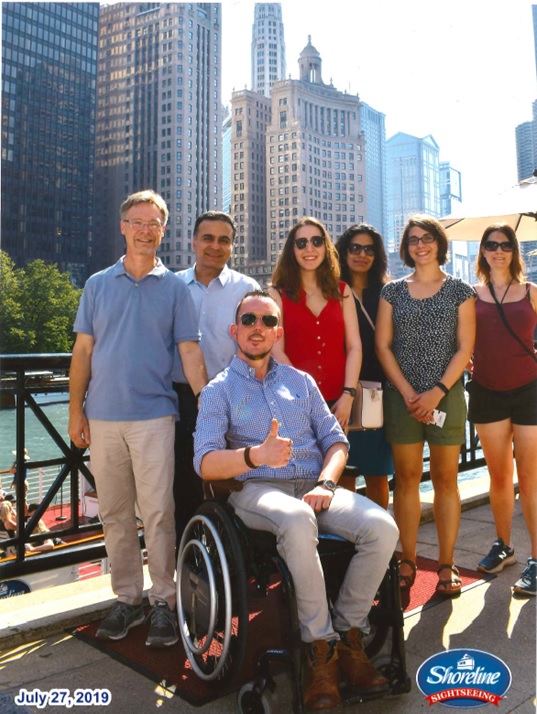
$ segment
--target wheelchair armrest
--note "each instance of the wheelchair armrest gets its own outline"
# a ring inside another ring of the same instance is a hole
[[[204,480],[203,483],[203,492],[205,498],[213,498],[217,500],[226,500],[230,493],[234,491],[240,491],[243,487],[243,482],[231,477],[230,479]]]

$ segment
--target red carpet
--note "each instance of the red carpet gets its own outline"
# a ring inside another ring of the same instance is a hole
[[[437,569],[438,565],[437,561],[425,558],[417,557],[417,566],[418,570],[416,580],[410,591],[410,598],[408,602],[403,601],[403,609],[406,617],[433,606],[445,600],[444,596],[437,595],[435,591],[436,585],[438,581]],[[458,567],[462,584],[462,593],[483,583],[495,578],[496,576],[483,573]],[[442,574],[447,578],[447,573]]]
[[[281,606],[282,602],[281,585],[276,581],[271,587],[268,597],[251,599],[250,604],[250,623],[248,645],[244,666],[238,682],[220,690],[217,685],[200,680],[192,670],[180,642],[172,647],[161,649],[152,649],[145,646],[147,626],[142,625],[131,630],[126,638],[117,642],[105,642],[94,639],[98,621],[76,629],[73,633],[78,638],[104,652],[115,659],[173,692],[194,706],[201,706],[239,688],[243,683],[254,679],[259,654],[268,648],[281,646],[285,614]],[[418,557],[418,574],[411,592],[410,601],[405,609],[405,616],[413,614],[421,608],[428,608],[442,601],[434,592],[437,580],[435,561]],[[463,591],[469,589],[495,577],[460,568]],[[277,622],[283,622],[279,628]]]

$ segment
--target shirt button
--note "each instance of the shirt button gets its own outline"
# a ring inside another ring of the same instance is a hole
[[[317,339],[319,340],[322,338],[319,336],[317,336]]]
[[[138,288],[139,286],[139,284],[137,283],[135,283],[135,287]]]

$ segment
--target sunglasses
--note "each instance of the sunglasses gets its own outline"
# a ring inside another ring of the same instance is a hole
[[[423,235],[425,236],[420,237],[412,236],[408,238],[408,245],[415,246],[419,245],[420,240],[424,244],[429,244],[433,243],[436,239],[434,235],[428,234]]]
[[[302,237],[294,239],[295,246],[300,250],[304,250],[309,243],[315,248],[319,248],[324,245],[325,241],[324,236],[315,236],[309,239]]]
[[[503,252],[513,252],[515,246],[509,241],[505,241],[500,243],[496,241],[490,240],[486,240],[483,244],[485,251],[490,252],[496,252],[500,247]]]
[[[278,315],[257,315],[251,312],[246,312],[248,313],[243,313],[240,317],[241,324],[248,327],[253,326],[256,324],[258,318],[260,318],[264,326],[270,328],[275,328],[278,324]]]
[[[351,243],[348,247],[348,253],[355,255],[359,255],[363,252],[368,256],[375,256],[375,250],[374,245],[363,245],[356,243]]]

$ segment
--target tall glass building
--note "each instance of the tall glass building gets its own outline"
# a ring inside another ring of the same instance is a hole
[[[92,221],[94,170],[94,138],[99,5],[95,3],[2,2],[2,247],[20,267],[37,258],[57,264],[62,272],[69,272],[74,282],[82,284],[87,275],[93,237]]]
[[[96,179],[100,196],[95,218],[98,247],[93,264],[95,271],[116,261],[124,253],[124,242],[119,230],[119,205],[130,192],[150,188],[161,194],[167,202],[170,212],[167,231],[158,253],[165,265],[175,270],[187,268],[195,262],[191,240],[196,217],[203,212],[222,208],[221,3],[149,3],[123,2],[102,7],[100,21],[97,112],[96,119]]]
[[[263,94],[269,98],[271,88],[276,81],[285,79],[286,67],[284,32],[281,3],[255,3],[254,14],[254,21],[252,29],[251,61],[252,83],[252,90]]]
[[[397,250],[401,234],[409,216],[416,213],[426,213],[434,217],[440,217],[441,210],[440,197],[439,148],[432,135],[420,138],[399,132],[386,142],[388,197],[388,224],[387,237],[390,251]]]

